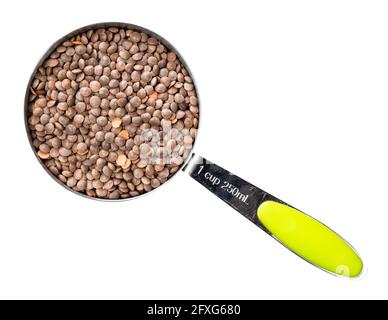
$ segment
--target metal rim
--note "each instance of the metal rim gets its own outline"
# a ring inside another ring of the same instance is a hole
[[[198,88],[194,76],[180,52],[168,41],[158,34],[146,28],[133,24],[118,22],[103,22],[88,25],[77,29],[67,34],[56,41],[48,48],[36,65],[32,72],[27,85],[24,102],[24,118],[25,128],[29,143],[36,159],[50,177],[65,189],[84,198],[100,201],[109,202],[120,202],[134,200],[149,194],[161,188],[169,182],[183,169],[190,159],[195,145],[198,139],[198,133],[200,125],[201,113],[201,106]],[[41,159],[37,155],[35,147],[34,147],[28,122],[28,118],[30,114],[29,109],[29,103],[30,87],[37,71],[42,64],[61,43],[79,34],[89,30],[96,30],[102,28],[108,28],[111,27],[124,28],[146,33],[157,39],[169,50],[175,52],[180,62],[188,72],[193,82],[198,102],[199,113],[198,122],[198,126],[193,146],[184,162],[180,166],[178,170],[165,182],[158,187],[134,197],[123,198],[119,199],[108,199],[88,196],[88,195],[74,190],[69,187],[58,179],[45,165]]]

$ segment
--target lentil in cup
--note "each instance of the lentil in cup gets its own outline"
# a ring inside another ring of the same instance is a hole
[[[199,118],[198,98],[192,77],[181,56],[167,41],[150,31],[137,26],[120,23],[102,23],[78,29],[55,43],[38,63],[27,88],[25,112],[27,130],[33,150],[42,164],[57,181],[73,191],[91,197],[107,199],[120,199],[138,196],[159,187],[169,179],[180,169],[191,152],[196,136]]]

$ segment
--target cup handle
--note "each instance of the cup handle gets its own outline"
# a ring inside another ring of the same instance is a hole
[[[290,250],[308,262],[330,273],[350,278],[358,277],[363,269],[363,262],[355,250],[340,236],[322,223],[308,215],[296,209],[277,198],[217,165],[197,155],[193,155],[184,169],[190,176],[214,194]]]

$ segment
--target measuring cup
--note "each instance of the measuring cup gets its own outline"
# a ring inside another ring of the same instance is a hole
[[[332,274],[350,278],[358,277],[362,273],[363,263],[360,257],[350,244],[328,227],[317,220],[217,165],[192,152],[180,168],[191,177],[265,232],[304,260],[319,268]],[[177,50],[166,40],[154,32],[135,25],[124,23],[109,22],[90,25],[73,31],[57,41],[48,49],[37,65],[30,79],[27,89],[24,108],[26,128],[31,147],[35,151],[27,120],[29,115],[29,89],[35,73],[38,68],[58,45],[76,35],[88,30],[111,27],[126,28],[146,33],[156,38],[171,51],[175,52],[180,61],[192,75],[184,60]],[[41,165],[51,177],[64,187],[73,192],[91,198],[84,194],[79,193],[69,188],[48,170],[40,158],[36,156]],[[142,195],[127,199],[135,199]],[[123,201],[122,200],[105,200],[108,201]],[[197,94],[198,90],[195,85]]]

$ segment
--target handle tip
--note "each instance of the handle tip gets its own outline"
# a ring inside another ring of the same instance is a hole
[[[314,265],[324,270],[337,275],[349,278],[356,278],[360,276],[363,270],[363,263],[360,257],[354,249],[341,237],[332,230],[317,220],[298,210],[283,204],[273,201],[265,201],[259,207],[257,211],[258,218],[271,235],[286,247],[302,258]]]

